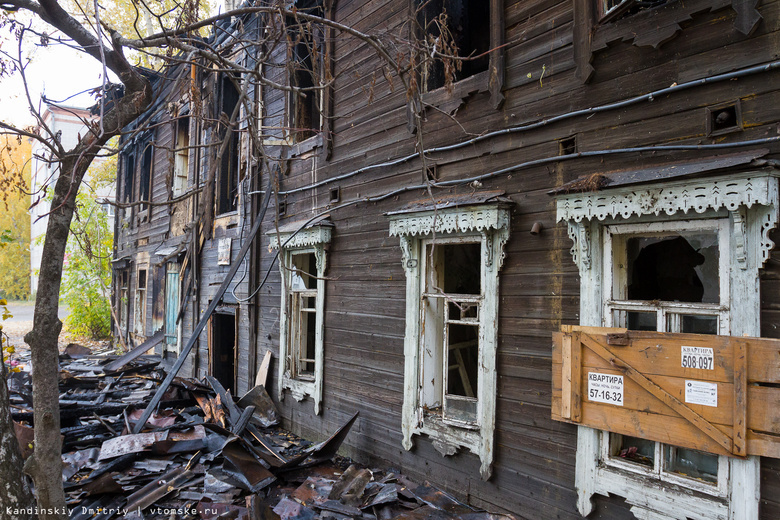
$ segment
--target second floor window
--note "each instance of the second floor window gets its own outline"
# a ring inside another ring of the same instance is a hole
[[[441,87],[450,82],[454,82],[488,70],[489,66],[490,33],[491,17],[490,8],[491,2],[483,0],[418,0],[417,15],[417,22],[425,38],[426,48],[450,56],[457,56],[465,59],[436,59],[429,61],[423,70],[422,86],[427,92]]]
[[[236,210],[238,201],[239,153],[240,134],[237,123],[233,122],[232,128],[229,132],[228,124],[231,120],[238,121],[238,117],[232,118],[237,108],[239,99],[239,92],[234,83],[234,79],[227,75],[222,75],[218,83],[219,92],[220,122],[220,150],[223,139],[230,139],[220,159],[220,164],[216,184],[216,214],[219,215],[231,212]]]
[[[314,136],[320,131],[322,124],[322,84],[324,31],[321,26],[304,19],[287,18],[287,27],[290,49],[290,86],[301,90],[290,93],[289,108],[289,117],[290,135],[294,142],[300,142]],[[298,2],[298,9],[304,13],[319,16],[324,14],[321,0],[310,0],[305,2]]]

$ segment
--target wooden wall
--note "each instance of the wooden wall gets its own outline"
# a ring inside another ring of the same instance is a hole
[[[500,276],[497,417],[493,478],[486,483],[479,478],[479,458],[467,452],[443,458],[425,437],[417,437],[410,453],[401,448],[401,408],[403,401],[405,279],[397,237],[389,237],[386,213],[426,195],[418,190],[375,203],[364,202],[330,212],[335,228],[329,250],[325,310],[325,362],[323,411],[315,417],[311,400],[298,403],[288,395],[280,406],[287,427],[310,439],[324,439],[358,410],[361,417],[346,440],[345,453],[362,461],[396,467],[412,478],[429,480],[478,506],[539,519],[578,519],[574,486],[576,429],[550,419],[551,381],[551,334],[562,324],[579,322],[579,278],[565,224],[556,223],[554,201],[546,192],[581,175],[698,158],[699,152],[642,153],[597,156],[522,168],[460,191],[501,189],[515,202],[506,259]],[[289,161],[280,163],[284,191],[415,153],[420,140],[425,148],[461,142],[488,131],[504,129],[644,94],[650,91],[771,61],[780,49],[780,1],[766,0],[758,7],[764,19],[749,38],[735,31],[731,7],[694,15],[675,38],[654,50],[617,40],[593,55],[594,75],[586,85],[575,77],[572,0],[508,0],[504,1],[505,101],[499,110],[492,107],[488,92],[474,92],[446,108],[455,114],[428,107],[420,136],[409,133],[406,90],[392,71],[386,76],[373,50],[353,38],[340,36],[334,43],[335,68],[332,155],[327,161],[320,147],[283,150],[268,144],[269,156],[292,153]],[[440,180],[460,179],[559,154],[559,140],[575,136],[577,152],[674,143],[701,144],[742,141],[776,135],[780,112],[780,74],[775,71],[680,91],[620,108],[566,119],[527,131],[502,135],[428,158],[437,164]],[[275,355],[269,390],[276,396],[281,286],[278,265],[265,233],[273,229],[276,206],[272,203],[246,275],[240,269],[235,294],[224,299],[238,311],[238,393],[252,387],[258,359],[269,348]],[[280,223],[304,219],[328,209],[329,189],[340,186],[342,202],[362,199],[423,182],[422,164],[415,159],[287,197],[287,211]],[[233,225],[217,222],[197,261],[197,284],[184,318],[185,341],[229,268],[217,265],[217,241],[231,236],[234,260],[251,223],[244,206]],[[337,0],[335,20],[365,32],[409,35],[410,1]],[[117,257],[150,254],[171,235],[168,207],[152,208],[150,221],[120,226]],[[762,335],[780,338],[780,253],[775,252],[762,273]],[[715,138],[706,136],[706,107],[741,99],[744,131]],[[780,515],[780,461],[762,460],[761,518],[768,520]],[[286,123],[287,94],[268,88],[263,91],[265,138],[279,138]],[[152,200],[166,200],[169,155],[161,148],[156,151]],[[181,374],[199,376],[208,372],[208,328]],[[597,497],[595,517],[605,519],[632,518],[622,499]],[[172,125],[162,123],[155,138],[161,143],[172,143]],[[270,269],[270,277],[254,299],[243,301]],[[270,58],[281,65],[287,58],[286,49],[276,48]],[[275,81],[287,82],[284,69],[268,67]],[[533,237],[529,232],[534,222],[542,222],[543,232]],[[206,160],[192,174],[203,180]],[[266,179],[252,179],[251,190],[265,185]],[[764,145],[777,158],[780,146]],[[242,197],[243,203],[257,205],[257,198]],[[147,293],[150,317],[152,288]]]
[[[506,261],[501,272],[496,447],[493,478],[485,483],[479,477],[479,458],[467,453],[443,458],[425,437],[415,437],[415,448],[407,453],[401,446],[405,280],[398,239],[389,237],[386,213],[425,195],[421,190],[377,203],[362,203],[330,213],[335,226],[329,250],[325,311],[325,363],[323,413],[315,417],[310,399],[299,403],[289,396],[280,404],[286,426],[314,440],[325,438],[357,410],[362,415],[346,442],[346,453],[361,460],[391,465],[416,478],[426,478],[477,505],[537,519],[578,518],[574,485],[576,429],[550,419],[551,379],[550,334],[563,323],[579,323],[579,275],[569,253],[571,244],[564,224],[555,223],[554,200],[545,192],[580,175],[693,158],[699,153],[638,154],[634,153],[555,163],[523,169],[483,182],[479,190],[502,189],[515,201]],[[750,38],[733,30],[734,12],[729,8],[694,16],[675,39],[655,50],[618,42],[594,54],[595,75],[587,85],[575,78],[572,1],[555,0],[505,1],[504,15],[506,50],[505,102],[499,110],[491,108],[488,92],[468,95],[453,117],[431,108],[426,111],[422,138],[425,148],[461,142],[476,135],[628,98],[673,85],[770,61],[777,57],[780,2],[761,2],[763,21]],[[620,109],[568,119],[530,131],[491,138],[471,146],[432,156],[442,180],[463,178],[559,154],[559,140],[575,135],[578,152],[673,143],[706,143],[747,140],[775,135],[780,113],[777,72],[771,72],[674,93]],[[335,41],[336,79],[334,86],[333,155],[327,162],[317,151],[293,157],[280,189],[286,190],[414,153],[418,138],[407,129],[406,92],[396,77],[390,86],[371,48],[346,36]],[[339,185],[342,201],[366,198],[423,181],[419,159],[381,168],[318,189],[288,196],[285,222],[304,219],[328,208],[328,190]],[[339,0],[335,19],[365,32],[407,32],[409,1],[375,2]],[[278,354],[280,279],[264,235],[258,265],[259,277],[271,268],[270,281],[260,290],[257,353],[270,349]],[[706,107],[741,98],[745,131],[715,139],[706,136]],[[777,252],[762,277],[763,311],[765,335],[777,335]],[[777,497],[779,463],[767,460],[762,465],[762,519],[774,518],[780,506]],[[621,498],[596,497],[596,518],[632,518]],[[268,114],[283,115],[285,96],[275,93],[266,97]],[[544,226],[540,236],[528,234],[536,221]],[[284,120],[269,117],[264,124],[277,126]]]

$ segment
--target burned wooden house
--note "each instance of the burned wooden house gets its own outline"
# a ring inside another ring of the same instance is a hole
[[[775,388],[780,374],[776,348],[752,339],[734,343],[705,337],[780,338],[780,254],[775,249],[778,203],[780,96],[780,2],[733,0],[472,0],[392,1],[300,0],[273,14],[260,10],[228,24],[219,37],[258,43],[224,50],[248,68],[261,69],[264,80],[244,89],[241,76],[210,66],[181,65],[159,80],[160,101],[127,137],[118,178],[118,200],[129,204],[118,215],[114,282],[121,334],[135,345],[157,337],[159,350],[186,376],[213,375],[236,396],[252,388],[268,352],[272,353],[269,392],[277,400],[286,428],[317,440],[360,411],[344,453],[361,461],[399,467],[479,506],[531,518],[768,519],[780,517],[780,450]],[[385,51],[403,40],[418,42],[394,56]],[[642,354],[618,356],[643,340]]]

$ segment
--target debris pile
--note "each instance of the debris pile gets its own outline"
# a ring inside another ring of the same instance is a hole
[[[204,382],[176,377],[143,427],[135,427],[165,375],[158,356],[134,352],[119,358],[70,344],[61,356],[60,395],[63,448],[63,480],[72,519],[150,518],[280,520],[339,519],[450,519],[484,520],[513,518],[477,511],[432,486],[415,484],[397,473],[359,467],[335,455],[359,415],[353,416],[327,440],[315,445],[285,432],[278,425],[280,416],[262,384],[236,400],[214,377],[206,377]],[[28,371],[9,374],[12,411],[24,457],[29,456],[33,448],[32,387]]]

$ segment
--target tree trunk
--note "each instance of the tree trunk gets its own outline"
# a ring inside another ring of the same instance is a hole
[[[10,417],[9,395],[5,372],[5,368],[0,354],[0,461],[3,461],[0,465],[0,520],[31,520],[35,518],[33,514],[35,503],[26,478],[22,472],[22,460],[12,421]]]
[[[33,377],[34,433],[34,451],[25,464],[25,470],[34,480],[36,491],[39,516],[42,520],[68,519],[61,475],[61,442],[59,404],[59,362],[58,339],[62,324],[57,315],[64,257],[71,222],[75,207],[75,197],[90,160],[69,155],[60,163],[60,175],[55,185],[52,210],[49,215],[42,256],[32,331],[25,336],[25,341],[30,345]]]

